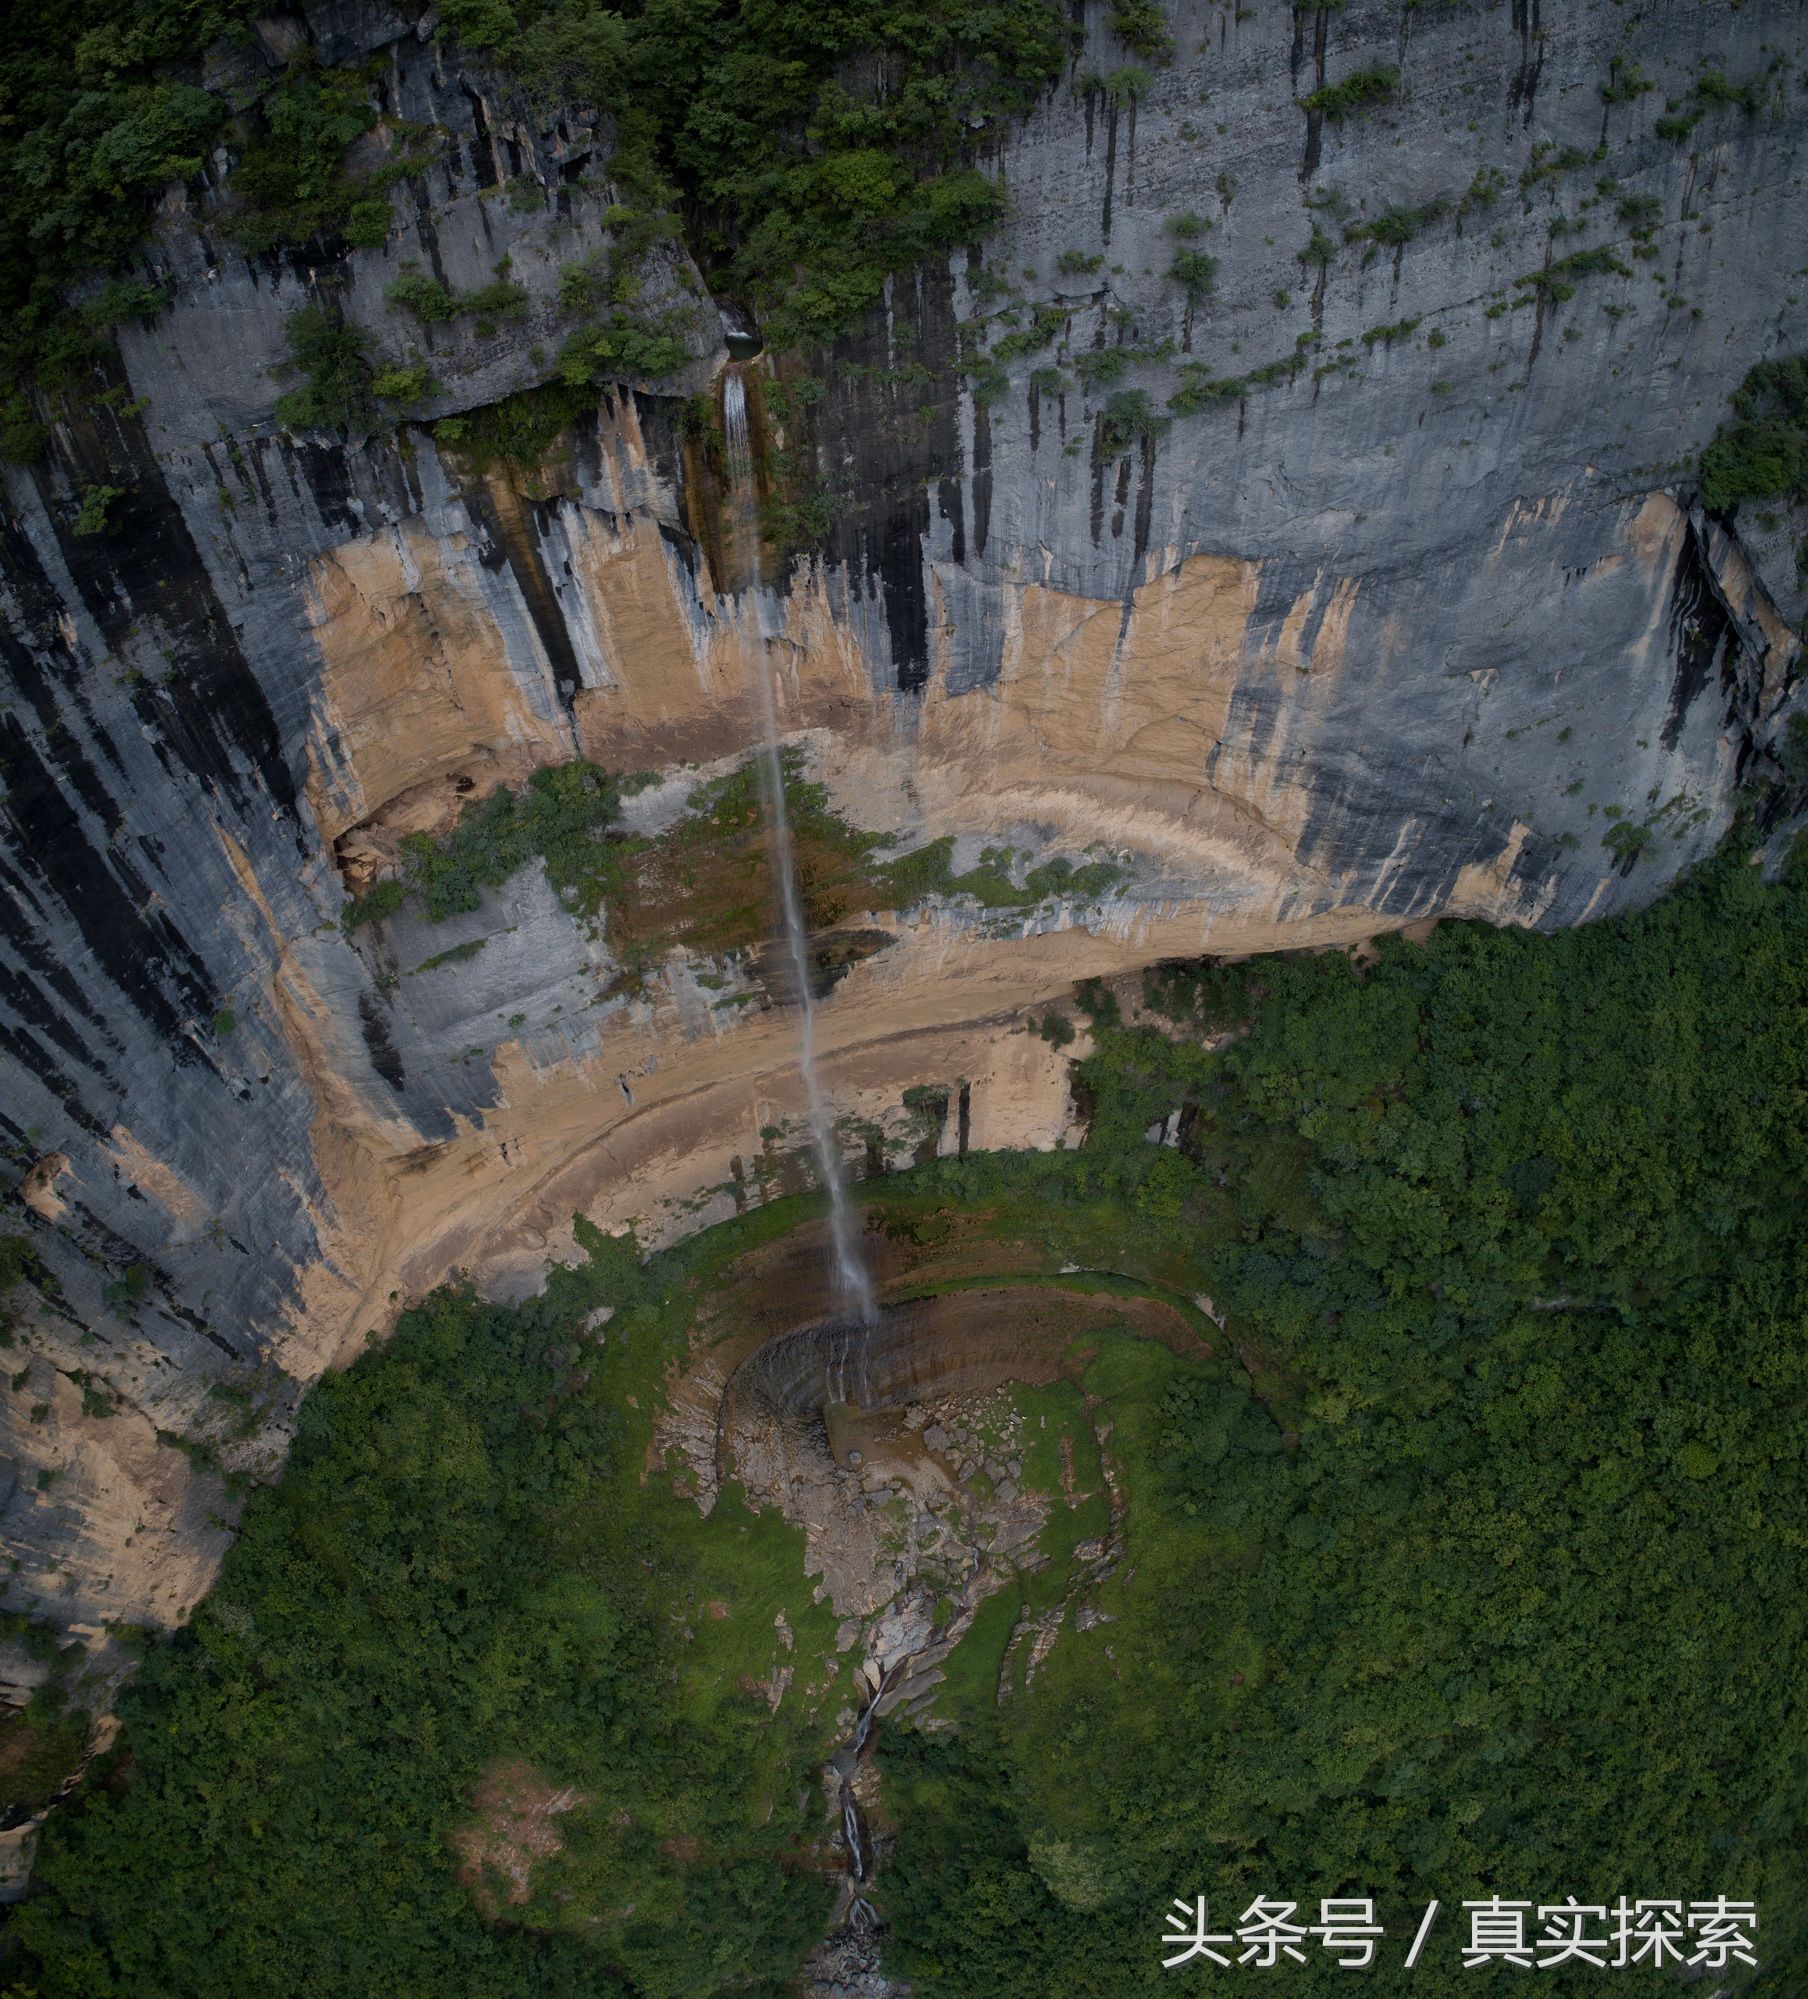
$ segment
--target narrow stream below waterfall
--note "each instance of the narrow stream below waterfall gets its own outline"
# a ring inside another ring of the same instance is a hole
[[[859,1930],[876,1928],[877,1916],[863,1891],[871,1876],[873,1856],[863,1813],[852,1781],[872,1735],[880,1701],[908,1663],[908,1658],[900,1658],[885,1668],[858,1718],[855,1729],[830,1763],[840,1778],[840,1806],[844,1843],[848,1857],[849,1923]]]

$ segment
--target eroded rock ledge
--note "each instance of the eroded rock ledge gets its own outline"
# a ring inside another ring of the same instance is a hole
[[[1802,54],[1796,8],[1575,6],[1532,48],[1506,9],[1412,10],[1355,0],[1327,28],[1329,73],[1385,58],[1403,80],[1386,110],[1309,126],[1289,13],[1176,9],[1179,57],[1133,108],[1060,94],[1002,160],[1017,219],[986,255],[1003,295],[964,256],[895,291],[883,323],[823,357],[773,433],[837,502],[823,543],[775,569],[784,730],[849,823],[900,837],[1119,862],[1109,895],[1003,917],[946,897],[850,919],[869,942],[822,1008],[824,1069],[855,1160],[1074,1137],[1062,1055],[1023,1026],[1072,985],[1173,955],[1339,945],[1443,913],[1557,927],[1645,901],[1725,833],[1739,786],[1766,778],[1797,684],[1801,595],[1783,525],[1704,515],[1689,470],[1748,366],[1808,340],[1796,277],[1775,249],[1802,236],[1799,79],[1754,113],[1715,112],[1680,146],[1600,91],[1630,33],[1660,90]],[[8,473],[0,562],[5,905],[0,1043],[15,1219],[58,1288],[23,1299],[6,1428],[9,1601],[96,1640],[107,1623],[174,1623],[213,1575],[232,1513],[214,1468],[271,1471],[304,1388],[456,1267],[515,1290],[568,1249],[573,1214],[660,1240],[786,1183],[800,1106],[788,1009],[718,1006],[720,966],[676,955],[622,993],[608,943],[526,869],[465,917],[344,930],[346,900],[492,786],[579,756],[684,791],[744,752],[755,723],[746,644],[710,562],[708,455],[687,446],[675,396],[614,389],[531,471],[496,469],[423,425],[354,440],[286,437],[272,422],[286,313],[341,281],[376,321],[393,271],[433,247],[460,284],[506,253],[548,325],[561,261],[592,244],[611,199],[606,133],[540,126],[373,9],[362,42],[459,140],[384,250],[243,259],[173,198],[152,260],[178,287],[170,316],[121,336],[115,402],[58,431],[44,467]],[[1123,442],[1098,395],[1036,383],[1033,368],[1120,346],[1160,411],[1190,359],[1227,373],[1300,353],[1321,356]],[[541,379],[532,343],[458,336],[434,355],[444,417]],[[1500,177],[1486,212],[1456,204],[1387,256],[1340,228],[1329,261],[1301,262],[1319,230],[1443,201],[1480,168]],[[987,401],[964,368],[1014,312],[1056,303],[1066,330]],[[1570,288],[1521,283],[1577,243],[1621,241],[1620,198],[1656,204],[1645,246]],[[1171,219],[1205,189],[1219,271],[1208,303],[1170,284]],[[499,205],[473,102],[545,196],[538,212]],[[114,535],[77,534],[79,496],[98,483],[124,488]],[[677,387],[704,392],[723,355],[709,333]]]

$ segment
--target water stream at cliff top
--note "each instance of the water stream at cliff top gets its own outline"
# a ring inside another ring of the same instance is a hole
[[[876,1317],[872,1284],[857,1242],[838,1147],[815,1060],[815,999],[811,987],[807,928],[797,881],[779,735],[766,594],[763,585],[745,379],[740,364],[730,364],[724,377],[723,410],[729,486],[741,580],[753,621],[752,647],[763,728],[762,767],[783,933],[801,1014],[799,1066],[805,1087],[811,1136],[820,1176],[829,1197],[831,1237],[837,1287],[865,1327]]]

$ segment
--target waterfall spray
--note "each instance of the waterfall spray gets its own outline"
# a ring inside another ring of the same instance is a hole
[[[734,513],[741,578],[752,623],[752,646],[763,727],[762,766],[783,932],[800,1008],[800,1069],[805,1088],[812,1143],[830,1203],[830,1224],[837,1287],[865,1324],[876,1317],[873,1288],[857,1243],[837,1146],[815,1061],[815,1001],[809,977],[808,936],[796,876],[780,746],[765,594],[761,580],[752,456],[744,379],[740,365],[731,363],[724,380],[723,408],[731,503]]]

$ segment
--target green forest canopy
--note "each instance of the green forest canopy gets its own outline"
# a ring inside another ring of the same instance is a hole
[[[1002,212],[1000,188],[971,163],[992,126],[1023,111],[1064,72],[1073,24],[1055,0],[670,0],[445,0],[442,29],[513,76],[538,104],[592,103],[609,113],[618,143],[610,173],[641,211],[640,232],[661,215],[681,215],[690,243],[723,287],[740,290],[772,313],[777,334],[826,335],[875,302],[884,277],[928,252],[971,240]],[[17,0],[0,17],[0,348],[14,376],[32,370],[53,390],[82,382],[97,329],[156,309],[154,288],[120,283],[72,315],[66,288],[119,267],[141,239],[151,201],[172,181],[193,180],[222,139],[235,155],[226,228],[252,251],[318,236],[374,245],[388,232],[391,181],[419,168],[423,135],[402,134],[387,166],[355,178],[343,168],[347,148],[377,121],[374,77],[358,69],[324,69],[305,47],[237,113],[207,82],[203,56],[218,43],[248,44],[263,0]],[[1143,0],[1116,0],[1110,20],[1128,48],[1159,55],[1168,45],[1158,11]],[[16,394],[6,412],[15,453],[30,421]]]
[[[1704,504],[1716,509],[1731,507],[1741,501],[1795,503],[1808,499],[1808,355],[1776,359],[1753,367],[1731,399],[1735,420],[1723,426],[1701,456],[1701,487]]]
[[[1725,853],[1651,911],[1548,938],[1446,923],[1422,946],[1388,939],[1365,971],[1334,954],[1166,969],[1147,986],[1160,1024],[1123,1021],[1102,993],[1082,1081],[1096,1109],[1082,1150],[950,1160],[864,1189],[895,1232],[935,1231],[949,1213],[1043,1255],[1217,1302],[1230,1345],[1204,1369],[1141,1342],[1103,1342],[1087,1376],[1129,1488],[1127,1560],[1099,1588],[1113,1622],[1063,1635],[1036,1680],[998,1708],[953,1672],[955,1734],[886,1732],[880,1758],[898,1846],[879,1879],[895,1963],[927,1999],[1164,1992],[1158,1920],[1170,1897],[1203,1894],[1232,1918],[1256,1896],[1377,1895],[1393,1952],[1428,1897],[1747,1897],[1761,1906],[1765,1991],[1790,1992],[1808,1972],[1804,1887],[1807,1362],[1808,894]],[[821,1654],[794,1533],[731,1499],[711,1523],[639,1473],[652,1385],[732,1253],[798,1212],[780,1203],[641,1266],[617,1243],[518,1310],[444,1293],[309,1401],[284,1483],[255,1497],[219,1588],[126,1698],[124,1745],[51,1825],[8,1971],[42,1999],[159,1995],[777,1992],[826,1914],[822,1878],[788,1862],[821,1834],[809,1713],[742,1694],[748,1636],[785,1606],[804,1662]],[[485,1918],[450,1846],[484,1764],[520,1755],[587,1798],[511,1922]],[[1413,1974],[1427,1995],[1470,1990],[1452,1935]],[[1291,1992],[1341,1990],[1328,1958],[1286,1970]],[[1186,1144],[1150,1145],[1149,1125],[1188,1105]],[[600,1348],[581,1329],[599,1300],[618,1308]],[[1250,1032],[1215,1052],[1206,1031],[1244,1019]],[[714,1595],[735,1601],[721,1624],[688,1615]]]

